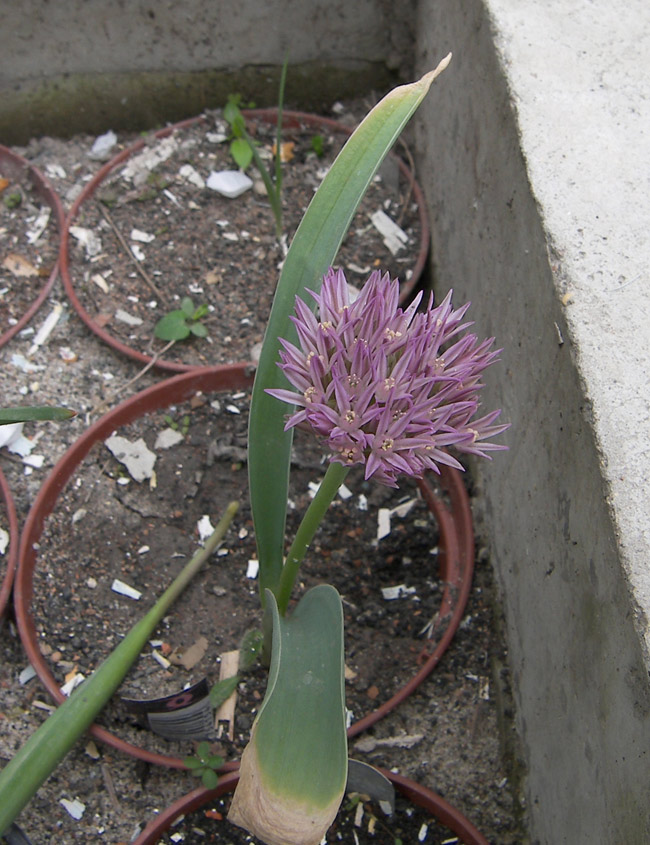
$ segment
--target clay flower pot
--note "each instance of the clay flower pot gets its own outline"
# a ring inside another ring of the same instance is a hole
[[[396,791],[414,805],[424,810],[434,819],[448,828],[466,845],[488,845],[488,841],[470,821],[439,795],[409,779],[386,770],[378,770],[391,781]],[[233,792],[238,782],[238,771],[233,771],[221,777],[218,786],[214,789],[197,788],[179,799],[152,820],[132,845],[154,845],[160,841],[160,836],[184,815],[201,808],[208,803]],[[228,841],[228,823],[224,821],[224,841]]]
[[[60,199],[44,175],[25,159],[4,146],[0,145],[0,176],[13,180],[25,180],[29,182],[42,201],[53,211],[59,238],[62,234],[65,216]],[[56,261],[43,285],[35,298],[14,325],[4,329],[0,335],[0,347],[4,346],[7,342],[26,326],[50,293],[58,274],[59,262]]]
[[[117,312],[118,304],[121,311],[130,308],[126,296],[108,301],[108,288],[103,295],[93,283],[82,278],[82,267],[85,274],[95,277],[99,265],[76,262],[73,247],[74,238],[71,233],[75,226],[84,226],[84,214],[88,217],[88,208],[93,197],[107,189],[109,181],[119,173],[122,166],[131,163],[147,144],[155,140],[163,143],[178,138],[181,142],[187,133],[199,126],[209,132],[210,128],[206,117],[200,116],[167,127],[154,133],[148,138],[143,138],[123,150],[103,166],[86,185],[73,204],[65,221],[60,257],[61,275],[66,292],[75,309],[85,324],[103,341],[121,353],[142,364],[154,363],[156,367],[171,372],[185,372],[200,366],[217,363],[214,356],[204,355],[194,340],[191,347],[177,347],[171,352],[151,353],[146,341],[152,341],[149,331],[137,339],[130,333],[141,331],[134,322],[134,329],[127,329],[113,317],[108,312]],[[414,264],[400,270],[402,301],[408,300],[419,281],[425,265],[429,247],[429,225],[424,197],[410,170],[400,158],[390,153],[403,184],[408,186],[409,207],[414,203],[417,207],[417,226],[419,233]],[[218,212],[224,219],[218,220],[204,239],[210,243],[210,254],[203,259],[207,264],[203,266],[201,258],[192,257],[192,267],[183,267],[185,289],[183,295],[187,295],[189,281],[194,281],[200,277],[219,250],[241,250],[242,242],[230,245],[222,239],[222,225],[226,225],[229,215],[236,215],[234,204]],[[278,276],[275,261],[282,256],[273,254],[265,246],[266,256],[255,260],[256,266],[266,269],[259,279],[250,283],[254,288],[247,300],[254,303],[255,311],[264,308],[264,322],[270,308],[273,287],[271,283]],[[352,130],[333,120],[299,112],[285,111],[283,115],[283,127],[287,132],[294,131],[326,132],[344,138],[351,134]],[[231,298],[226,302],[219,297],[230,296],[230,291],[237,291],[237,277],[226,273],[219,281],[200,286],[204,293],[190,294],[196,305],[209,304],[211,296],[215,297],[215,308],[232,311],[242,302],[241,287],[237,295],[238,301]],[[190,230],[185,236],[186,240],[205,242],[191,231],[191,214],[214,215],[211,204],[200,211],[176,208],[168,195],[164,200],[171,212],[159,225],[162,230],[169,226],[169,232],[156,235],[157,240],[148,247],[146,243],[141,245],[145,253],[159,243],[174,239],[173,220],[179,226],[190,225]],[[139,289],[146,293],[140,299],[158,300],[158,305],[154,312],[143,307],[141,314],[150,324],[154,314],[160,318],[170,308],[178,308],[180,304],[161,300],[166,294],[163,284],[154,292],[143,281]],[[245,111],[247,116],[261,124],[273,125],[277,119],[277,109]],[[215,345],[204,347],[208,351],[217,349],[230,355],[222,360],[243,360],[250,357],[250,348],[232,356],[219,338],[215,338]],[[120,276],[120,292],[127,276],[137,275],[132,261]],[[254,241],[259,241],[256,231],[260,224],[250,219],[248,223]],[[173,248],[164,259],[168,274],[174,261]],[[236,251],[226,260],[231,269],[238,264],[238,255]],[[117,257],[113,248],[109,246],[108,259],[113,260]],[[110,207],[108,215],[120,214],[119,209]],[[256,336],[259,326],[246,330]],[[123,243],[114,248],[124,255]],[[266,221],[261,234],[266,235],[268,222]],[[123,231],[122,240],[129,237],[129,231]],[[251,169],[252,179],[258,175]],[[222,143],[218,149],[228,149]],[[300,202],[308,202],[311,195]],[[192,363],[188,363],[189,356],[193,356]],[[230,161],[230,170],[236,166]],[[259,214],[260,201],[255,212]],[[210,190],[207,195],[216,197]],[[101,224],[106,227],[107,223],[104,219]],[[229,204],[238,200],[227,200]],[[237,238],[235,232],[228,233]],[[369,258],[367,268],[372,264]],[[221,257],[217,263],[221,266]],[[100,313],[103,307],[106,313]]]
[[[39,549],[46,520],[56,507],[58,497],[94,444],[101,443],[121,426],[128,424],[148,412],[165,409],[191,398],[198,392],[237,391],[250,387],[253,379],[252,365],[240,364],[204,369],[199,369],[167,379],[126,400],[91,426],[62,457],[43,484],[26,520],[20,543],[20,563],[14,591],[14,605],[20,636],[30,661],[53,700],[60,703],[63,696],[48,662],[41,652],[33,617],[34,573],[39,564]],[[387,701],[351,726],[349,735],[354,736],[374,723],[400,703],[419,686],[435,667],[449,644],[462,618],[470,588],[473,569],[473,534],[468,500],[460,473],[444,467],[439,482],[442,491],[435,491],[429,479],[420,482],[423,499],[437,522],[439,531],[439,578],[444,584],[435,623],[436,645],[432,651],[424,649],[412,678]],[[124,740],[96,724],[91,731],[94,737],[120,750],[149,762],[176,768],[184,768],[183,759],[142,748]]]
[[[0,495],[4,508],[4,519],[2,525],[9,534],[9,543],[4,555],[0,556],[0,619],[1,621],[7,609],[11,594],[15,570],[18,557],[19,527],[15,507],[9,486],[2,471],[0,469]]]

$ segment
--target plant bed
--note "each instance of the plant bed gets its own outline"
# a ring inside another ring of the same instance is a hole
[[[0,497],[2,504],[0,511],[0,539],[2,543],[2,549],[0,555],[0,623],[1,623],[10,601],[14,576],[18,555],[19,527],[14,503],[10,488],[4,475],[0,469]]]
[[[145,364],[153,359],[158,367],[176,371],[251,358],[251,348],[261,341],[273,296],[277,270],[284,256],[267,198],[254,188],[231,200],[203,185],[212,171],[237,170],[225,141],[214,140],[228,131],[218,115],[210,114],[159,131],[129,146],[100,169],[75,200],[67,219],[61,257],[62,276],[67,293],[82,319],[105,343]],[[383,171],[387,178],[377,177],[370,186],[336,260],[348,270],[351,283],[364,281],[370,270],[380,267],[403,281],[403,298],[408,298],[423,269],[428,249],[429,232],[423,196],[406,164],[392,154]],[[331,120],[297,112],[284,112],[283,140],[293,145],[292,160],[283,165],[283,229],[290,240],[318,184],[351,130]],[[164,314],[179,307],[184,296],[210,309],[203,322],[209,336],[176,343],[171,349],[154,335],[155,324]],[[379,210],[389,215],[406,234],[408,241],[393,255],[369,217]],[[249,127],[264,150],[270,150],[274,139],[276,114],[272,109],[249,113]],[[143,154],[167,158],[133,173]],[[315,135],[323,141],[321,157],[311,149]],[[88,231],[95,240],[90,248],[84,246]],[[260,176],[251,168],[250,175],[258,185]]]
[[[0,255],[0,301],[2,318],[0,322],[0,347],[4,345],[29,322],[51,291],[58,272],[58,257],[64,214],[60,200],[47,179],[39,170],[18,154],[0,145],[0,230],[2,234],[2,251]]]
[[[247,501],[245,453],[249,375],[242,366],[179,376],[146,391],[97,422],[64,457],[40,493],[25,526],[16,600],[19,628],[31,661],[54,698],[71,673],[89,674],[174,575],[197,544],[197,523],[206,514],[215,522],[229,500],[240,499],[242,506],[226,544],[227,554],[216,559],[185,592],[159,631],[160,648],[173,658],[205,637],[205,656],[190,670],[160,666],[151,652],[144,654],[121,688],[128,698],[153,698],[171,694],[206,675],[216,682],[219,654],[237,648],[246,630],[260,627],[256,582],[247,577],[248,562],[256,556]],[[349,475],[349,499],[339,498],[317,539],[317,551],[304,566],[299,591],[331,579],[343,595],[347,626],[348,706],[354,718],[353,735],[397,703],[393,696],[410,693],[436,665],[462,617],[472,571],[471,521],[455,471],[443,475],[457,514],[445,504],[446,492],[434,495],[428,482],[423,496],[412,481],[395,490],[364,482],[361,473]],[[119,704],[105,711],[102,722],[111,732],[98,734],[122,748],[154,762],[180,767],[188,744],[172,743],[140,728]],[[116,428],[132,442],[142,436],[150,449],[171,421],[181,442],[168,449],[156,448],[155,481],[135,482],[103,444]],[[323,473],[322,454],[312,438],[299,431],[295,440],[292,499],[288,520],[289,537],[309,502],[309,484],[318,483]],[[252,715],[264,696],[265,672],[244,676],[234,744],[225,750],[236,757],[247,737]],[[142,603],[114,593],[111,587],[116,578],[142,592]],[[392,513],[390,534],[377,541],[378,515],[402,507],[406,513]],[[418,664],[423,647],[432,644],[420,635],[433,619],[437,647]],[[402,598],[386,599],[380,589],[406,587]],[[440,544],[432,509],[443,531]],[[71,482],[57,500],[57,495],[68,478]],[[228,392],[209,395],[218,387]],[[142,418],[144,409],[156,411]]]
[[[468,819],[438,795],[408,779],[385,770],[383,774],[391,781],[397,792],[394,814],[386,817],[378,806],[357,796],[346,796],[335,821],[326,836],[326,843],[347,842],[357,845],[391,845],[421,842],[437,845],[446,842],[462,842],[468,845],[487,845],[487,840]],[[197,789],[181,798],[153,820],[135,841],[135,845],[154,845],[158,843],[182,843],[193,845],[200,843],[221,842],[236,845],[260,841],[226,821],[231,795],[239,777],[235,771],[222,779],[220,785],[214,790]]]

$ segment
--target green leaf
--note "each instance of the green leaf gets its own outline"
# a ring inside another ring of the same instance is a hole
[[[207,741],[203,741],[198,744],[196,751],[197,756],[205,763],[207,757],[209,757],[211,753],[211,744]]]
[[[192,774],[197,774],[196,770],[201,770],[204,766],[204,762],[196,757],[186,756],[188,757],[183,758],[183,762],[186,767],[191,770],[195,770]],[[200,774],[200,772],[197,773]]]
[[[207,327],[203,324],[199,322],[193,322],[189,324],[189,329],[191,333],[198,337],[203,338],[207,337],[208,333]]]
[[[259,630],[250,630],[245,633],[243,638],[239,647],[239,668],[240,672],[248,672],[256,662],[261,653],[263,644],[263,633]]]
[[[177,341],[186,339],[190,333],[190,329],[186,322],[186,316],[184,312],[180,310],[174,310],[163,316],[156,324],[154,329],[154,333],[157,338],[166,341]]]
[[[268,686],[264,701],[253,727],[250,741],[242,757],[239,782],[228,819],[246,828],[265,842],[265,833],[281,824],[272,841],[307,843],[318,842],[333,820],[345,791],[347,775],[347,745],[344,696],[343,612],[339,594],[330,585],[319,585],[305,594],[290,617],[280,617],[272,592],[267,593],[267,605],[273,617],[273,642]],[[287,836],[285,822],[297,838]]]
[[[32,406],[30,407],[12,407],[0,409],[0,425],[5,425],[28,421],[42,421],[46,420],[55,421],[61,421],[70,419],[76,416],[76,411],[66,408],[54,406]]]
[[[211,768],[216,770],[223,764],[224,760],[222,756],[214,754],[210,754],[205,761],[205,765]]]
[[[180,311],[184,314],[186,318],[190,319],[194,319],[195,309],[192,299],[188,297],[184,297],[181,301]]]
[[[218,775],[214,770],[210,769],[204,769],[202,776],[202,780],[203,784],[206,789],[214,789],[218,784]]]
[[[266,388],[289,387],[286,379],[277,366],[280,337],[296,343],[296,332],[290,320],[296,294],[300,294],[314,308],[312,297],[304,295],[306,289],[319,290],[323,275],[332,263],[360,200],[383,159],[426,94],[432,82],[450,60],[448,56],[437,68],[415,83],[394,89],[369,113],[347,142],[315,194],[295,235],[283,266],[266,332],[253,390],[249,427],[249,473],[251,502],[260,564],[259,584],[262,600],[266,588],[275,589],[282,569],[292,432],[284,432],[284,420],[288,410],[286,405],[265,393]]]
[[[199,320],[208,314],[209,310],[208,305],[204,303],[197,307],[193,315],[193,320]]]
[[[224,119],[232,126],[239,115],[241,117],[240,105],[241,105],[241,94],[230,94],[223,112]]]
[[[213,709],[218,709],[230,696],[236,689],[239,682],[239,676],[235,676],[218,681],[210,690],[210,703]]]
[[[235,162],[241,170],[246,170],[250,165],[253,158],[253,150],[248,140],[242,137],[243,138],[235,138],[230,145],[230,152]]]

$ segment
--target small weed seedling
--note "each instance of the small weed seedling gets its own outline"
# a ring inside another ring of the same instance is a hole
[[[245,120],[241,110],[241,94],[230,94],[223,113],[224,118],[230,126],[231,134],[230,153],[240,169],[245,170],[254,162],[264,183],[276,224],[276,235],[279,239],[282,234],[282,192],[281,143],[283,104],[288,60],[284,61],[281,72],[278,101],[275,166],[273,175],[267,168],[257,150],[256,143],[247,132]]]
[[[201,321],[208,312],[208,306],[204,304],[195,307],[193,301],[188,297],[184,297],[181,302],[181,308],[172,311],[163,316],[157,323],[154,329],[155,337],[165,341],[176,341],[185,340],[191,335],[204,339],[208,333],[206,326]]]
[[[196,756],[191,756],[185,757],[183,761],[185,765],[195,777],[201,777],[203,785],[208,789],[212,789],[216,787],[218,782],[218,776],[217,771],[224,761],[222,757],[212,753],[211,744],[207,741],[201,741],[196,748]]]

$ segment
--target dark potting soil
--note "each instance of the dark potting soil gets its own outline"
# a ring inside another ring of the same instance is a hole
[[[141,437],[156,454],[155,481],[135,482],[104,445],[98,443],[61,496],[39,544],[41,550],[34,577],[33,613],[41,647],[60,686],[77,671],[87,677],[168,584],[198,546],[197,524],[207,514],[215,525],[229,501],[237,499],[242,505],[220,551],[184,592],[151,639],[157,646],[146,649],[120,688],[122,697],[148,699],[173,694],[206,676],[212,686],[218,679],[220,654],[238,648],[246,631],[260,628],[257,582],[246,576],[250,561],[256,559],[252,522],[248,505],[245,454],[248,396],[243,393],[233,395],[213,394],[167,411],[149,415],[118,432],[132,442]],[[356,721],[390,697],[417,672],[422,630],[438,609],[442,587],[437,574],[437,531],[435,523],[412,481],[395,490],[365,482],[361,470],[349,473],[344,500],[339,495],[317,535],[300,575],[296,598],[316,583],[333,583],[342,594],[346,629],[347,706]],[[296,432],[287,531],[290,539],[309,502],[309,485],[318,483],[324,471],[321,453],[312,436]],[[192,752],[192,743],[172,743],[138,727],[137,720],[116,703],[104,711],[100,722],[126,740],[163,753],[183,755]],[[266,673],[259,669],[242,677],[233,753],[241,753],[264,692]],[[155,448],[156,438],[171,423],[186,432],[179,443],[167,449]],[[407,514],[392,513],[390,534],[377,541],[379,511],[402,506]],[[190,670],[176,664],[186,650],[203,641],[204,655]],[[143,593],[140,602],[118,594],[110,588],[116,578]],[[406,586],[404,596],[387,601],[381,588]],[[154,652],[174,662],[164,668],[154,656]]]
[[[395,812],[389,816],[384,814],[380,807],[362,796],[352,794],[344,797],[339,813],[327,833],[324,841],[330,845],[341,843],[348,845],[414,845],[418,842],[433,845],[459,842],[456,836],[433,818],[425,811],[398,795],[395,802]],[[159,841],[164,845],[202,845],[206,843],[219,843],[223,845],[248,845],[261,841],[242,829],[230,824],[226,819],[231,800],[231,795],[211,801],[204,807],[180,818],[170,829],[162,834]]]
[[[59,242],[58,221],[55,213],[43,200],[34,187],[27,173],[18,176],[4,177],[0,166],[0,335],[10,329],[24,314],[43,288],[51,274],[58,256]]]
[[[161,353],[166,343],[154,337],[154,323],[189,295],[195,306],[207,305],[210,310],[204,321],[209,336],[178,343],[163,353],[164,359],[196,366],[251,359],[251,348],[262,340],[284,251],[276,236],[274,218],[260,178],[253,165],[248,171],[256,187],[231,200],[203,185],[212,171],[237,170],[223,139],[228,129],[218,114],[212,113],[188,127],[178,128],[170,137],[149,139],[144,151],[138,151],[112,170],[96,192],[82,203],[70,236],[70,273],[76,294],[89,315],[110,334],[129,347],[147,355]],[[376,267],[407,282],[418,257],[421,229],[412,190],[392,158],[368,189],[337,258],[352,284],[360,285]],[[291,159],[283,165],[283,230],[290,241],[308,204],[347,136],[324,129],[294,128],[285,124],[282,140],[291,147]],[[379,209],[389,215],[404,231],[409,240],[393,255],[369,217]],[[275,127],[258,119],[247,122],[269,167],[274,167],[271,152],[275,138]],[[97,244],[88,251],[78,229],[91,232]],[[322,138],[322,156],[316,155],[311,145],[316,134]],[[148,155],[143,168],[132,169]]]

